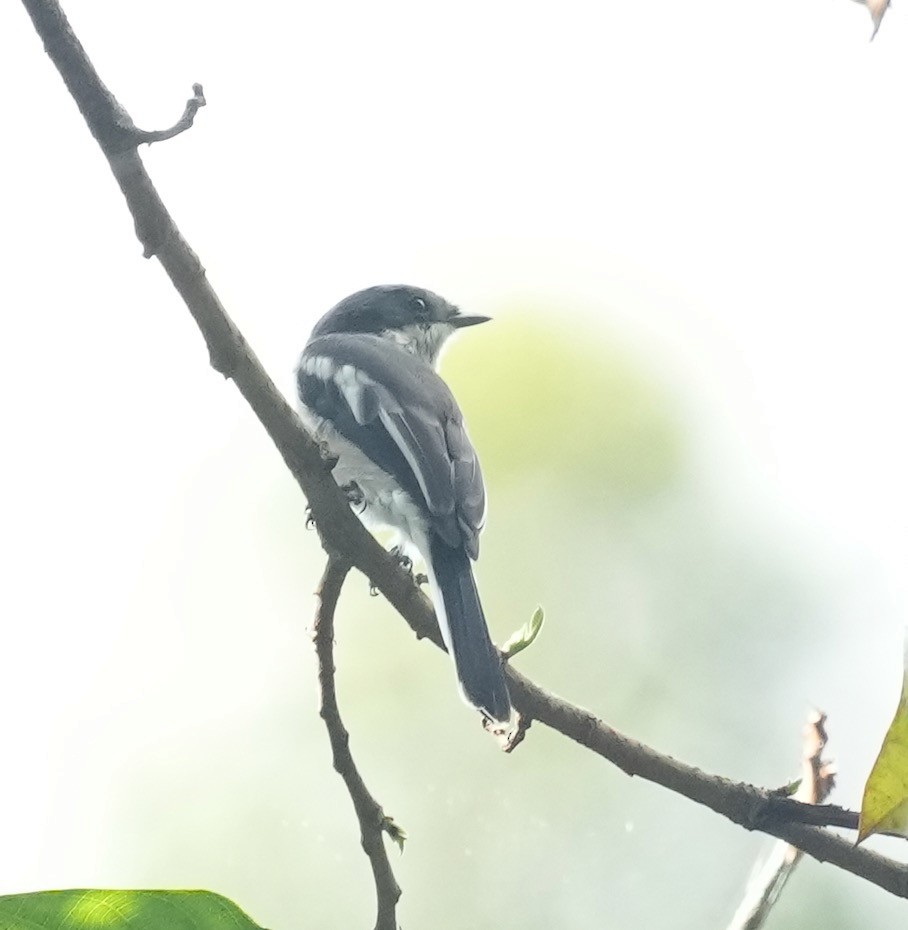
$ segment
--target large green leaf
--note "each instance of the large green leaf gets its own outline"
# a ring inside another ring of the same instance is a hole
[[[201,930],[262,930],[234,904],[222,896],[204,891],[168,891],[80,890],[76,889],[4,896],[0,896],[0,930],[102,930]]]
[[[885,737],[880,751],[865,787],[861,810],[858,843],[876,833],[908,837],[908,643],[906,643],[906,654],[901,697],[892,723]]]

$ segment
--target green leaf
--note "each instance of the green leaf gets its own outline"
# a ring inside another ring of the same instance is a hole
[[[798,778],[786,784],[774,789],[769,792],[773,795],[783,797],[793,797],[800,788],[802,783],[802,779]]]
[[[262,930],[233,903],[220,895],[204,891],[170,891],[82,890],[76,889],[4,896],[0,896],[0,930],[135,930]]]
[[[865,787],[860,817],[858,844],[874,833],[908,837],[908,656],[906,666],[900,702]]]
[[[525,649],[533,643],[541,630],[544,622],[544,612],[541,606],[537,606],[530,621],[509,637],[502,647],[501,651],[504,655],[505,659],[509,659]]]
[[[408,837],[406,831],[402,828],[389,816],[384,816],[381,827],[398,846],[401,854],[404,852],[404,844]]]

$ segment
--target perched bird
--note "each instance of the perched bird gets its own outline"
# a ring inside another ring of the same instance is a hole
[[[309,429],[337,460],[332,475],[362,502],[362,517],[369,525],[397,530],[404,562],[418,555],[425,563],[436,613],[446,648],[453,658],[463,698],[494,722],[508,723],[512,710],[500,660],[489,634],[470,563],[478,557],[479,535],[485,519],[486,495],[479,463],[453,394],[434,369],[444,343],[456,330],[488,321],[489,317],[465,314],[432,291],[403,285],[371,287],[349,296],[332,308],[315,326],[298,364],[297,381],[301,417]]]

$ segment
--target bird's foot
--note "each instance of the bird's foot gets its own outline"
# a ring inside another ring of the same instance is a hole
[[[403,550],[402,546],[396,546],[389,550],[389,554],[397,561],[400,566],[410,577],[416,586],[420,586],[428,583],[429,580],[427,575],[423,573],[414,573],[413,568],[413,561]],[[377,596],[379,591],[374,582],[370,581],[369,588],[370,596]]]
[[[365,495],[357,482],[352,481],[340,487],[351,507],[358,508],[358,513],[361,514],[365,511],[366,505]]]
[[[408,574],[412,575],[413,571],[413,563],[411,558],[407,555],[406,555],[401,546],[395,546],[390,550],[390,554],[395,557],[399,564]]]
[[[411,578],[417,586],[427,584],[429,580],[427,575],[421,572],[415,573],[413,569],[413,561],[403,550],[401,546],[396,546],[390,550],[390,554],[395,557],[401,567]]]
[[[322,440],[318,442],[319,453],[322,459],[325,463],[329,471],[332,471],[339,461],[339,457],[334,453],[331,450],[327,442]]]

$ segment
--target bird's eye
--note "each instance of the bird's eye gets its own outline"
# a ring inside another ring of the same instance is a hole
[[[428,309],[427,308],[426,302],[421,298],[416,297],[418,298],[415,298],[415,302],[424,310]]]

